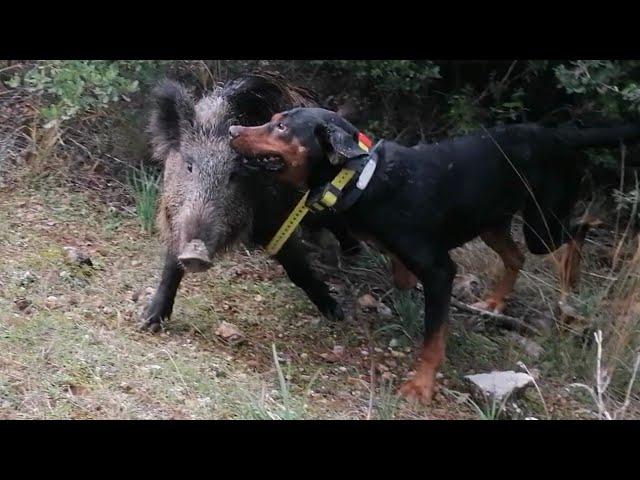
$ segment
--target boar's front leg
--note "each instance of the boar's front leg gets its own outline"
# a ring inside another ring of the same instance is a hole
[[[292,282],[305,291],[309,298],[317,307],[324,316],[331,320],[344,320],[344,314],[340,306],[330,294],[327,285],[315,276],[308,262],[304,248],[297,239],[291,238],[285,244],[275,257],[283,267]]]
[[[156,332],[160,330],[162,325],[162,321],[170,318],[172,311],[176,294],[182,278],[184,274],[184,270],[179,266],[176,256],[167,253],[160,283],[152,300],[143,313],[140,325],[141,329]]]

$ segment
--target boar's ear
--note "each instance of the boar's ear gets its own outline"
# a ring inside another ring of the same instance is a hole
[[[154,90],[155,106],[151,119],[149,130],[152,136],[152,143],[155,156],[160,159],[165,159],[170,150],[179,150],[181,131],[192,126],[195,118],[195,109],[193,99],[184,86],[174,81],[166,80]]]
[[[351,134],[337,125],[322,123],[315,128],[315,133],[320,143],[323,147],[328,156],[329,160],[332,165],[342,165],[346,160],[357,157],[366,153],[363,149],[359,147],[358,142],[356,138],[356,134]]]

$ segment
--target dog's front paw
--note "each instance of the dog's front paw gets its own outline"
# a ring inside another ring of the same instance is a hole
[[[492,313],[500,314],[504,311],[506,307],[506,303],[502,300],[489,297],[483,301],[477,302],[470,306],[474,308]]]
[[[434,386],[432,382],[426,382],[421,379],[415,379],[415,378],[405,382],[399,389],[399,395],[409,402],[412,403],[420,403],[424,405],[430,404],[433,398],[434,392]]]

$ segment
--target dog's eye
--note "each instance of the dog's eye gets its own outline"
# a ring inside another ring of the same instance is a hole
[[[192,172],[193,166],[192,162],[188,161],[186,162],[187,166],[187,170],[190,172]]]
[[[278,131],[282,131],[281,132],[285,131],[287,127],[282,123],[280,123],[282,122],[278,123],[276,127]]]

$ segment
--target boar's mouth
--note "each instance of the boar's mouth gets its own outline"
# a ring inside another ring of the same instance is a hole
[[[247,168],[254,170],[264,170],[274,172],[278,172],[282,170],[286,167],[286,163],[280,155],[273,153],[267,153],[250,156],[242,156],[242,164]]]

